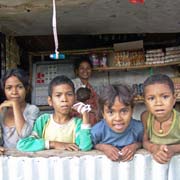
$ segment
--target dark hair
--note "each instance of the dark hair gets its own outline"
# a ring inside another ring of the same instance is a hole
[[[164,84],[168,85],[173,94],[174,94],[175,91],[173,82],[170,77],[164,74],[157,74],[149,76],[144,82],[143,85],[143,94],[145,94],[145,89],[148,85],[152,85],[157,83],[160,84]]]
[[[83,102],[84,102],[90,98],[91,94],[91,90],[89,88],[85,87],[79,87],[81,88],[77,89],[76,93],[77,99],[78,101]]]
[[[10,69],[6,71],[6,72],[3,76],[1,80],[1,87],[4,92],[5,84],[7,79],[13,76],[16,76],[22,83],[26,90],[28,90],[28,88],[30,88],[29,78],[26,72],[22,69],[18,68],[13,68],[15,69]]]
[[[99,114],[101,117],[101,112],[103,112],[104,106],[104,105],[108,105],[108,106],[110,109],[113,105],[116,97],[118,97],[121,102],[126,106],[130,106],[133,107],[134,103],[133,105],[134,94],[133,89],[126,85],[121,84],[119,85],[109,85],[102,89],[102,92],[100,93],[99,102]]]
[[[57,76],[51,80],[50,84],[49,82],[48,91],[48,95],[51,96],[52,96],[52,91],[54,86],[60,85],[63,84],[67,84],[72,87],[73,92],[74,94],[75,90],[73,82],[68,77],[63,75],[58,75],[60,76]]]
[[[82,62],[86,62],[91,66],[89,67],[93,68],[93,65],[89,58],[90,57],[84,56],[79,59],[75,60],[74,65],[74,71],[78,70],[80,66],[80,65]]]

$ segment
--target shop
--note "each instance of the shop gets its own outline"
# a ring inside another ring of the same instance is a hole
[[[65,56],[62,58],[53,59],[49,57],[54,51],[56,44],[53,36],[51,24],[52,5],[49,5],[46,0],[45,4],[35,2],[30,5],[25,4],[17,5],[0,5],[0,22],[2,17],[2,26],[0,26],[0,77],[7,69],[18,67],[25,69],[28,72],[32,86],[32,90],[28,99],[29,102],[38,106],[42,113],[52,111],[47,102],[47,91],[49,82],[56,76],[65,74],[71,79],[75,78],[73,64],[82,56],[86,56],[92,61],[93,67],[92,75],[90,82],[98,94],[102,91],[105,85],[114,84],[118,85],[122,83],[126,84],[132,87],[136,93],[133,117],[139,119],[142,112],[146,109],[144,103],[142,92],[142,83],[149,75],[161,73],[166,74],[171,77],[174,83],[177,100],[174,108],[180,112],[180,30],[179,23],[175,17],[174,13],[179,14],[180,4],[177,2],[170,4],[162,2],[155,2],[151,5],[147,2],[133,6],[129,1],[124,2],[117,1],[113,3],[109,1],[97,3],[92,0],[87,1],[79,0],[77,4],[73,1],[68,1],[66,5],[64,1],[57,2],[61,17],[57,16],[57,25],[59,22],[59,51]],[[152,157],[150,153],[143,149],[138,150],[133,159],[128,162],[114,162],[110,160],[102,153],[95,150],[87,152],[73,152],[53,150],[49,150],[32,153],[23,153],[13,149],[9,149],[0,158],[0,180],[15,180],[26,179],[30,180],[34,179],[43,180],[49,179],[78,180],[98,179],[109,180],[119,179],[128,180],[180,180],[179,165],[180,154],[176,154],[168,164],[158,164]],[[10,29],[5,28],[7,18],[3,17],[1,13],[9,12],[12,8],[14,13],[16,8],[21,12],[12,18],[11,14],[6,15],[14,22],[9,27]],[[121,6],[126,7],[128,12],[119,9]],[[88,11],[86,19],[80,12],[86,14]],[[163,16],[157,12],[158,7],[160,12],[162,11]],[[43,12],[49,24],[44,20]],[[119,19],[127,19],[126,23]],[[166,19],[166,25],[161,22]],[[79,21],[76,20],[75,15],[80,19]],[[1,102],[5,99],[2,95]],[[43,21],[40,24],[39,18]],[[155,16],[160,18],[155,20]],[[105,18],[100,15],[104,14]],[[169,6],[169,10],[165,8]]]

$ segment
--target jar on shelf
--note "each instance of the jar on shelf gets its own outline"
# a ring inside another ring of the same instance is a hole
[[[107,54],[105,53],[103,53],[101,58],[100,61],[100,66],[103,67],[107,67]]]
[[[94,53],[90,55],[90,59],[92,63],[94,68],[99,67],[100,66],[99,59],[97,55],[97,54]]]

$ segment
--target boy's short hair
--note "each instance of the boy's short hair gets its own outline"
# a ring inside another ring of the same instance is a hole
[[[160,84],[164,84],[168,85],[173,94],[174,94],[175,91],[174,84],[171,78],[168,76],[164,74],[155,74],[150,76],[144,81],[143,86],[143,94],[145,94],[145,89],[148,85],[152,85],[157,83]]]
[[[67,84],[72,87],[73,93],[75,92],[75,88],[73,82],[68,77],[63,75],[58,75],[60,76],[57,76],[51,80],[50,84],[49,82],[48,91],[48,96],[52,97],[50,96],[52,96],[52,91],[54,86],[60,85],[63,84]]]
[[[90,99],[91,93],[90,89],[86,87],[80,87],[76,92],[77,100],[81,102],[85,102],[86,100]]]
[[[99,114],[100,116],[102,111],[103,113],[104,105],[108,105],[110,109],[113,105],[116,97],[120,98],[119,99],[124,105],[133,107],[134,105],[133,101],[134,99],[134,93],[133,89],[128,86],[123,84],[118,84],[120,85],[109,85],[104,88],[100,94],[99,101]]]

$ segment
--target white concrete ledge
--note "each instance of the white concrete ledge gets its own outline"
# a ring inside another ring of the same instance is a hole
[[[110,160],[104,155],[100,152],[95,150],[86,152],[74,152],[54,150],[49,150],[33,153],[23,153],[13,149],[6,151],[5,155],[0,156],[0,180],[180,180],[180,155],[175,155],[168,164],[160,164],[153,160],[151,156],[148,152],[143,149],[139,150],[135,155],[133,160],[128,162],[114,162]]]

